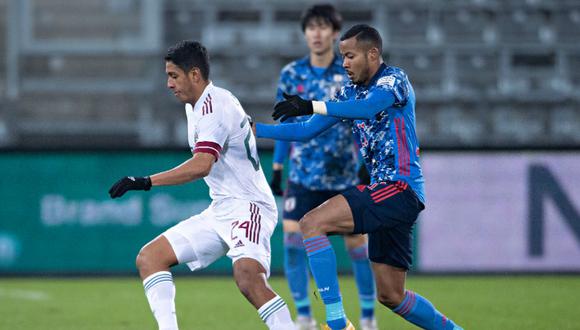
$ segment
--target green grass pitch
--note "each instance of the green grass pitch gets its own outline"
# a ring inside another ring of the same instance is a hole
[[[489,277],[461,276],[442,277],[410,276],[407,287],[427,297],[442,311],[467,329],[580,329],[580,276],[493,276]],[[52,329],[56,330],[107,329],[156,329],[156,325],[148,307],[140,281],[135,277],[119,278],[61,278],[0,279],[0,329]],[[176,275],[177,296],[176,301],[180,329],[266,329],[253,309],[238,292],[230,277],[217,277]],[[358,318],[358,305],[353,278],[347,276],[340,279],[347,313],[356,325]],[[381,329],[416,329],[385,308],[377,306],[377,316]],[[274,276],[270,282],[276,291],[289,303],[289,294],[284,278]],[[318,320],[323,320],[323,304],[312,295],[314,311]]]

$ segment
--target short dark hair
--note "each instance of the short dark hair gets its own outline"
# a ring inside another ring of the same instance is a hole
[[[332,4],[318,4],[310,7],[305,10],[302,15],[301,20],[301,25],[303,33],[311,20],[315,19],[319,19],[331,25],[334,31],[340,31],[342,24],[342,17]]]
[[[209,56],[206,48],[198,41],[184,40],[169,48],[165,57],[164,56],[165,61],[171,61],[181,69],[187,73],[195,67],[199,69],[204,79],[208,80],[210,71]]]
[[[341,36],[340,41],[343,41],[350,38],[355,37],[358,42],[365,42],[369,44],[373,47],[378,48],[380,54],[382,52],[382,39],[378,31],[374,28],[366,24],[359,24],[352,27]]]

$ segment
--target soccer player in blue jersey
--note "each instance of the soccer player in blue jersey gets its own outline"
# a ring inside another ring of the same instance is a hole
[[[282,196],[281,181],[284,160],[289,153],[289,178],[286,191],[283,215],[284,243],[284,270],[297,310],[296,324],[298,329],[305,330],[319,329],[312,315],[308,295],[308,286],[309,278],[306,253],[298,222],[305,214],[328,199],[357,184],[357,153],[349,124],[340,122],[327,131],[308,141],[298,142],[276,141],[271,186],[275,193]],[[323,4],[309,7],[302,15],[301,26],[310,51],[309,55],[288,64],[281,70],[277,93],[278,102],[284,100],[283,94],[296,94],[306,99],[325,101],[330,99],[348,78],[341,64],[341,59],[334,53],[334,45],[339,36],[342,21],[339,14],[332,5]],[[362,330],[377,330],[377,325],[374,316],[375,289],[368,255],[366,235],[346,235],[344,239],[351,259],[358,289],[361,309],[360,326]],[[290,121],[304,121],[311,116],[293,117]]]
[[[343,86],[334,102],[310,101],[295,95],[285,95],[286,100],[277,104],[273,116],[282,119],[300,115],[314,114],[308,121],[276,125],[256,125],[257,136],[285,140],[307,140],[319,134],[342,120],[349,120],[360,141],[361,153],[371,176],[371,184],[354,187],[328,200],[304,216],[299,222],[311,269],[326,308],[327,325],[329,329],[354,329],[344,313],[336,271],[336,257],[326,235],[334,233],[369,233],[369,257],[372,262],[379,302],[412,323],[424,329],[463,329],[441,313],[425,298],[405,288],[405,278],[412,261],[411,240],[412,228],[425,203],[422,172],[419,160],[419,146],[415,128],[415,94],[406,74],[399,68],[384,65],[382,58],[382,41],[378,31],[366,24],[352,26],[340,39],[339,47],[350,82]]]

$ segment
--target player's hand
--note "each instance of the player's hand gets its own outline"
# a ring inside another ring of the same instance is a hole
[[[283,196],[283,191],[281,187],[282,175],[282,169],[274,169],[273,172],[272,178],[270,182],[270,186],[274,195],[277,196]]]
[[[146,176],[147,177],[135,177],[129,176],[121,179],[116,182],[109,190],[109,194],[111,198],[115,198],[120,197],[130,190],[144,190],[149,191],[152,185],[150,177]]]
[[[284,93],[283,95],[286,100],[280,102],[275,105],[274,109],[275,109],[272,115],[273,119],[276,120],[281,119],[282,122],[291,117],[313,114],[313,106],[312,101],[305,100],[297,95],[291,95]]]

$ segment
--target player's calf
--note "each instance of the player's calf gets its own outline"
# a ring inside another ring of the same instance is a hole
[[[270,289],[266,279],[266,271],[262,265],[257,261],[249,258],[243,258],[238,260],[234,264],[234,278],[239,289],[249,302],[253,304],[258,311],[260,317],[271,330],[294,330],[294,323],[292,322],[290,313],[286,304],[283,299]]]
[[[234,264],[234,279],[241,293],[245,296],[248,301],[258,308],[275,296],[275,293],[267,286],[266,277],[266,271],[260,263],[255,260],[248,258],[243,258],[238,260]]]

